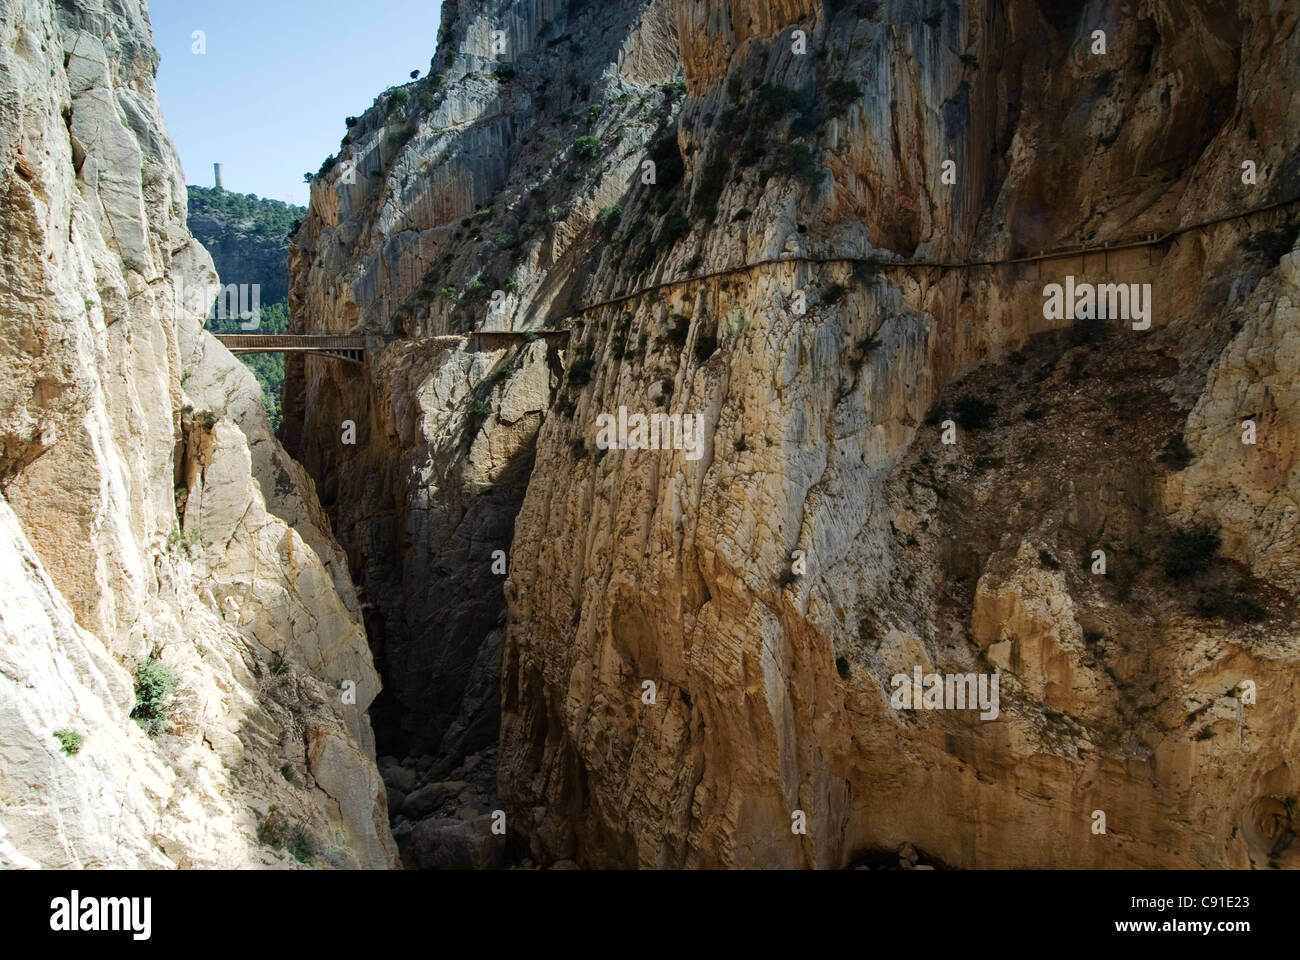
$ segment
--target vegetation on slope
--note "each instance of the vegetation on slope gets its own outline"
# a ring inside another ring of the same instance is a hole
[[[306,209],[276,200],[258,197],[254,194],[241,194],[193,185],[187,185],[190,216],[204,215],[229,221],[249,233],[269,239],[284,239],[298,221],[306,215]]]

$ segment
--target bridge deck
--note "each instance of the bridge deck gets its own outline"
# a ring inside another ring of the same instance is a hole
[[[298,334],[214,334],[216,338],[235,354],[278,353],[314,353],[358,363],[365,363],[367,351],[380,345],[388,339],[362,335]],[[536,340],[544,340],[551,349],[561,349],[568,344],[569,330],[535,330],[531,331],[473,331],[460,337],[473,342],[471,349],[496,349],[513,346]]]
[[[216,334],[216,338],[235,353],[280,352],[308,350],[313,351],[344,351],[365,350],[367,339],[363,336],[305,334]]]

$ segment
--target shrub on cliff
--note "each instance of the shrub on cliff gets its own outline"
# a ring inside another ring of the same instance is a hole
[[[136,704],[130,715],[152,739],[165,730],[169,714],[170,699],[179,683],[179,678],[165,667],[159,658],[152,657],[135,659],[135,688]]]
[[[390,117],[406,109],[411,98],[411,94],[409,90],[403,89],[397,89],[392,92],[387,99],[386,108],[386,112]]]
[[[834,107],[837,112],[842,112],[848,104],[862,97],[863,92],[856,82],[837,78],[827,83],[826,92]]]
[[[811,184],[816,184],[824,178],[825,174],[811,148],[802,142],[785,143],[778,149],[772,171],[780,175],[792,176]]]
[[[596,220],[597,225],[602,235],[606,240],[610,239],[620,224],[622,215],[622,207],[618,205],[612,205],[599,210]]]
[[[596,158],[599,154],[600,146],[600,142],[597,137],[589,135],[585,135],[577,138],[573,145],[573,153],[576,158],[586,160],[591,160]]]
[[[569,367],[566,381],[568,386],[572,388],[580,388],[590,383],[592,378],[591,374],[595,366],[595,360],[590,356],[582,356]]]
[[[62,751],[68,756],[72,756],[78,753],[81,747],[83,740],[82,736],[78,733],[74,731],[60,729],[54,732],[54,737],[59,741]]]

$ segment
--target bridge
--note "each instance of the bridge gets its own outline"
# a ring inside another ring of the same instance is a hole
[[[234,354],[279,353],[309,353],[331,357],[355,364],[365,364],[367,351],[377,349],[389,338],[359,335],[311,334],[287,334],[213,334],[216,338]],[[474,331],[464,336],[473,351],[503,349],[539,340],[545,341],[549,350],[559,350],[566,346],[569,336],[569,330],[547,330],[527,331]]]
[[[332,357],[355,364],[364,364],[368,337],[357,335],[292,334],[215,334],[214,336],[234,354],[278,353],[313,353]]]

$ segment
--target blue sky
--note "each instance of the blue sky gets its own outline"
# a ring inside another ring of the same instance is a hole
[[[362,3],[323,0],[149,0],[149,12],[161,61],[156,84],[168,128],[180,154],[188,183],[212,187],[212,163],[222,162],[225,189],[305,205],[309,193],[302,174],[316,171],[327,156],[338,151],[347,115],[359,115],[385,87],[409,81],[410,70],[419,69],[423,77],[435,52],[441,0],[366,0]],[[194,54],[193,31],[205,31],[206,54]]]

